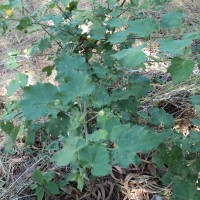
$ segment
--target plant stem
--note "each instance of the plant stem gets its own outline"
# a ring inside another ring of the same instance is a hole
[[[48,31],[45,26],[47,25],[40,24],[43,30],[51,37],[53,36],[48,32]],[[60,48],[63,49],[62,45],[56,40],[55,41]],[[36,19],[34,17],[30,17],[35,21],[34,24],[35,22],[38,23]],[[30,14],[28,10],[26,9],[25,9],[28,14]],[[49,27],[51,27],[50,25]]]
[[[84,134],[85,138],[87,138],[88,134],[87,121],[86,117],[87,119],[87,107],[86,100],[84,100],[84,106],[83,110],[85,117],[84,128],[84,132],[85,136]]]

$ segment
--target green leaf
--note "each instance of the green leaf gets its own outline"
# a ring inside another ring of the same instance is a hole
[[[19,23],[16,27],[17,29],[21,31],[22,30],[26,29],[32,25],[32,22],[30,18],[28,17],[23,17],[25,18],[20,19]]]
[[[119,18],[112,18],[104,22],[110,27],[113,28],[119,28],[125,26],[127,23],[127,21]]]
[[[19,55],[20,53],[18,50],[14,49],[8,53],[8,56],[12,56],[15,57]]]
[[[70,81],[68,83],[64,83],[59,86],[60,92],[65,95],[63,95],[62,94],[61,99],[64,104],[67,104],[72,101],[77,97],[81,97],[85,98],[88,95],[92,94],[92,93],[95,88],[94,84],[92,84],[90,77],[86,72],[72,72],[70,77]],[[73,87],[73,91],[72,89]]]
[[[194,95],[190,97],[190,99],[193,105],[196,106],[196,105],[200,106],[200,95]]]
[[[122,31],[116,32],[113,34],[111,36],[108,40],[108,42],[110,42],[112,44],[116,44],[124,42],[127,38],[128,34],[129,34],[128,31],[124,30],[126,31]]]
[[[131,0],[131,5],[136,6],[140,5],[139,4],[139,0]]]
[[[128,90],[130,89],[130,93],[133,93],[131,94],[137,98],[135,99],[139,99],[147,95],[152,89],[151,85],[150,87],[150,82],[148,78],[138,74],[132,74],[129,78],[128,83],[128,87],[127,91]]]
[[[19,73],[15,79],[10,82],[7,89],[7,93],[9,96],[14,95],[15,92],[21,87],[27,86],[26,85],[28,81],[28,76],[26,74],[20,73]]]
[[[167,113],[166,113],[164,109],[152,108],[150,109],[149,110],[151,116],[151,120],[150,123],[152,123],[154,125],[163,127],[167,129],[170,128],[172,128],[174,124],[174,121],[173,116]]]
[[[88,136],[88,139],[89,141],[98,142],[101,140],[105,140],[108,139],[108,134],[106,130],[100,130],[102,129],[95,131],[91,134]]]
[[[12,153],[13,145],[14,147],[15,141],[10,137],[9,136],[6,140],[5,145],[6,143],[5,148],[3,152],[5,155],[10,155],[8,154]]]
[[[117,52],[115,50],[111,50],[109,51],[108,51],[102,54],[101,55],[105,66],[111,66],[115,65],[115,61],[113,55],[113,54]]]
[[[142,50],[144,49],[145,45],[143,45],[133,48],[125,49],[113,55],[114,58],[117,59],[121,67],[125,68],[129,68],[138,69],[140,66],[142,64],[147,60],[146,55]]]
[[[50,9],[53,9],[56,5],[56,3],[54,2],[50,2],[47,4]]]
[[[113,0],[109,0],[113,2],[113,6],[112,10],[113,9],[111,13],[110,14],[111,17],[116,18],[119,16],[122,11],[120,6],[116,6],[115,2],[116,4],[116,1],[114,0],[115,1],[114,3]]]
[[[8,28],[8,25],[6,20],[2,19],[0,19],[0,29],[2,30],[2,34],[0,35],[4,35],[6,32]]]
[[[14,126],[12,122],[8,121],[3,121],[3,123],[2,121],[0,125],[2,126],[0,126],[3,131],[7,134],[9,135],[12,131],[14,128]]]
[[[106,148],[100,144],[94,144],[89,146],[88,146],[83,149],[79,152],[78,157],[79,161],[84,168],[91,168],[91,173],[95,176],[100,177],[98,176],[103,176],[108,175],[111,171],[111,165],[109,164],[110,160],[109,161],[109,156],[108,152]],[[103,169],[102,167],[103,165]]]
[[[188,152],[191,152],[196,153],[200,152],[200,135],[199,133],[194,131],[190,131],[190,133],[187,137],[183,137],[179,142],[181,146],[182,149]]]
[[[19,65],[16,60],[16,57],[14,56],[9,56],[9,59],[6,66],[7,66],[7,69],[11,69],[9,70],[17,68]]]
[[[20,130],[20,126],[16,126],[11,132],[9,135],[12,139],[14,141],[15,141]]]
[[[141,2],[140,9],[154,9],[156,10],[163,9],[165,5],[171,1],[172,0],[150,0],[146,1],[143,1]]]
[[[27,134],[26,141],[26,143],[27,145],[31,145],[35,143],[35,137],[36,139],[35,131],[29,130]]]
[[[45,182],[44,178],[40,170],[36,169],[34,173],[34,178],[35,178],[37,182],[43,186]]]
[[[81,192],[83,190],[84,184],[84,178],[81,176],[80,175],[77,179],[77,184],[78,182],[77,190],[78,188]]]
[[[123,113],[123,111],[125,112],[132,113],[136,114],[137,113],[138,105],[139,107],[139,103],[134,97],[130,97],[127,99],[121,100],[117,102],[117,104],[119,108]]]
[[[161,170],[163,169],[164,163],[162,159],[161,158],[160,153],[161,152],[157,151],[153,154],[152,161],[154,163],[155,163],[158,169]]]
[[[44,195],[45,193],[43,189],[39,187],[36,188],[37,200],[43,200]]]
[[[200,34],[197,32],[192,32],[190,33],[184,34],[183,39],[188,39],[192,40],[199,39],[200,38]]]
[[[47,49],[51,47],[50,38],[45,38],[41,39],[38,45],[40,51],[42,52]]]
[[[15,143],[15,141],[19,132],[20,128],[20,126],[13,127],[12,123],[10,122],[1,122],[1,128],[5,133],[9,135],[10,136],[6,138],[4,153],[7,155],[10,153],[11,153],[12,150]]]
[[[174,10],[176,11],[173,11],[169,13],[163,15],[162,18],[161,23],[161,27],[164,29],[168,29],[172,30],[177,28],[180,27],[181,23],[182,25],[182,19],[184,16],[182,12],[178,10]]]
[[[164,149],[163,147],[160,152],[159,151],[160,156],[162,159],[165,165],[166,163],[169,168],[175,165],[177,165],[177,161],[182,157],[182,152],[181,148],[177,146],[173,146],[173,148],[169,148],[167,145],[163,145]]]
[[[50,171],[44,174],[44,178],[47,182],[51,181],[54,177],[55,176],[55,172],[54,171]]]
[[[98,124],[98,128],[105,129],[109,135],[113,128],[114,127],[120,124],[120,119],[116,116],[108,109],[103,109],[105,110],[101,110],[100,113],[103,113],[103,115],[101,114],[98,115],[97,120]]]
[[[199,70],[200,68],[200,55],[197,55],[197,64]]]
[[[22,110],[25,117],[29,120],[40,119],[38,118],[44,117],[50,114],[56,114],[58,111],[55,109],[54,102],[57,98],[58,100],[58,91],[57,87],[51,84],[44,83],[46,84],[40,83],[35,84],[37,85],[25,87],[23,90],[24,90],[23,98],[20,103],[20,107]]]
[[[38,187],[37,183],[34,183],[30,185],[30,188],[33,190],[37,188]]]
[[[173,57],[171,64],[168,68],[167,71],[171,74],[172,78],[172,82],[175,84],[180,83],[182,81],[186,81],[188,79],[192,72],[195,66],[193,61],[191,60],[186,60],[181,58],[175,57],[174,59]]]
[[[49,134],[51,134],[51,136],[55,138],[59,136],[60,135],[66,135],[69,127],[70,119],[68,115],[67,117],[67,115],[63,113],[59,113],[57,117],[58,118],[49,119],[49,121],[48,121],[43,124],[46,132]]]
[[[195,183],[193,183],[187,180],[182,179],[174,178],[173,182],[172,187],[173,194],[171,199],[174,200],[195,200],[200,199],[200,194],[197,190],[197,186],[196,188]]]
[[[110,96],[109,96],[107,91],[102,86],[101,88],[97,88],[96,87],[95,92],[93,96],[93,106],[99,108],[100,108],[105,105],[109,106],[111,104],[111,100],[112,100]]]
[[[158,146],[167,136],[167,134],[162,133],[158,133],[148,130],[143,127],[135,125],[136,126],[130,127],[130,124],[125,124],[127,125],[123,125],[115,126],[112,131],[110,138],[114,143],[115,148],[111,151],[113,162],[112,164],[117,164],[122,167],[127,167],[130,163],[136,164],[137,162],[137,153],[140,152],[145,153],[150,150],[152,150]]]
[[[59,188],[56,183],[52,182],[47,182],[45,185],[45,189],[46,189],[52,194],[57,195],[55,194],[60,194]]]
[[[70,1],[66,7],[66,10],[70,11],[70,12],[77,9],[78,1]]]
[[[183,54],[186,47],[190,46],[192,44],[192,40],[190,39],[178,40],[174,40],[171,38],[166,38],[168,39],[159,40],[160,46],[160,50],[163,51],[168,54],[173,55],[179,56]]]
[[[127,31],[130,33],[132,33],[139,37],[144,37],[144,38],[148,37],[154,32],[158,30],[158,25],[154,18],[147,18],[143,19],[139,19],[132,21],[129,22],[128,25]]]
[[[76,133],[77,129],[79,129],[83,125],[85,117],[85,114],[79,111],[81,110],[78,109],[73,109],[71,113],[70,114],[70,119],[71,117],[70,122],[70,124],[68,132],[69,131],[75,133]]]
[[[76,160],[77,156],[77,152],[85,146],[85,142],[82,138],[78,137],[71,137],[64,139],[64,144],[63,148],[59,151],[53,156],[52,161],[54,161],[56,162],[58,166],[66,166],[72,162],[74,162]]]
[[[58,2],[61,2],[65,8],[68,4],[69,2],[69,0],[58,0]]]
[[[198,115],[199,117],[200,115],[200,95],[194,95],[190,97],[190,99],[195,108]]]
[[[87,65],[85,65],[85,58],[81,56],[76,54],[72,56],[65,53],[62,53],[60,57],[55,61],[57,73],[57,77],[55,78],[59,81],[62,81],[66,79],[64,78],[71,76],[71,72],[74,75],[75,72],[78,72],[75,70],[82,70],[82,68],[85,68],[86,70]]]
[[[107,29],[106,28],[99,19],[94,18],[93,21],[93,25],[91,27],[91,32],[90,30],[89,34],[91,37],[92,38],[96,40],[100,40],[105,38],[105,34]]]
[[[20,127],[21,126],[16,126],[16,127],[12,124],[14,123],[7,121],[9,122],[3,121],[5,122],[1,122],[0,126],[3,131],[10,136],[10,138],[14,141],[15,141],[19,131]]]
[[[74,79],[67,84],[62,84],[60,85],[60,89],[61,93],[66,95],[67,96],[62,96],[62,101],[63,99],[64,104],[68,104],[70,101],[74,101],[75,97],[81,97],[85,98],[88,95],[92,93],[95,88],[93,84],[91,84],[90,79],[90,78],[87,74],[83,73],[77,73],[76,80]],[[73,88],[73,90],[70,89]]]
[[[46,72],[48,77],[49,76],[51,75],[54,68],[54,66],[50,65],[51,66],[47,66],[42,69],[42,72]]]
[[[55,151],[59,150],[59,142],[57,141],[53,141],[53,142],[49,144],[46,148],[47,150],[51,151]]]
[[[192,124],[196,126],[200,126],[200,120],[198,119],[191,119]]]
[[[117,89],[112,91],[112,93],[111,98],[112,96],[113,101],[123,100],[127,99],[131,96],[135,96],[136,99],[139,99],[147,95],[147,93],[151,91],[152,89],[152,87],[150,85],[149,79],[138,74],[132,74],[129,78],[128,84],[126,87],[126,89],[122,88],[117,88]]]

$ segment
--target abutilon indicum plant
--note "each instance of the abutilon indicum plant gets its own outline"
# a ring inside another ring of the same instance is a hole
[[[21,128],[26,133],[25,138],[27,145],[34,145],[36,132],[45,131],[45,139],[51,144],[47,147],[51,153],[51,161],[60,167],[69,167],[70,171],[66,175],[70,181],[75,181],[79,190],[83,189],[84,183],[94,177],[102,177],[110,174],[113,165],[117,165],[126,169],[130,164],[139,165],[142,161],[139,155],[153,151],[152,161],[160,171],[163,167],[167,165],[167,172],[159,178],[165,186],[172,183],[172,199],[200,199],[200,195],[197,189],[197,182],[200,165],[199,153],[200,147],[200,134],[193,131],[186,137],[174,130],[174,117],[163,109],[153,104],[146,109],[141,109],[143,100],[153,89],[150,78],[142,73],[149,64],[164,62],[170,63],[167,72],[171,75],[170,87],[175,87],[181,83],[189,80],[195,66],[199,66],[200,57],[191,50],[192,41],[200,38],[198,27],[194,32],[189,32],[184,13],[178,10],[167,12],[160,11],[170,0],[155,0],[143,1],[135,0],[127,1],[107,0],[103,3],[93,2],[90,9],[84,9],[79,6],[79,1],[60,0],[50,1],[33,12],[29,13],[29,5],[24,1],[11,0],[3,2],[0,6],[0,25],[4,34],[10,27],[29,35],[37,31],[46,33],[40,40],[34,43],[27,53],[32,56],[48,52],[55,52],[49,58],[53,64],[42,69],[48,75],[56,71],[55,84],[39,82],[34,85],[27,85],[28,77],[21,72],[8,86],[8,94],[13,95],[20,87],[23,91],[21,99],[9,105],[1,120],[1,128],[9,137],[5,153],[12,151],[15,141]],[[44,175],[37,169],[34,174],[36,181],[34,187],[41,200],[46,190],[55,195],[59,193],[59,185],[53,181],[54,174]],[[200,98],[199,94],[193,94],[189,99],[196,109],[197,117],[194,122],[199,124],[200,104]],[[144,50],[153,42],[159,45],[158,55],[147,55]],[[17,66],[17,53],[11,53],[9,59],[8,68],[14,70]],[[17,119],[18,125],[12,125]]]

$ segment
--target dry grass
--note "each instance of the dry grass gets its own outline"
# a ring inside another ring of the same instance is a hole
[[[200,0],[172,0],[172,4],[171,2],[170,7],[171,10],[178,9],[182,10],[183,11],[187,14],[187,18],[189,21],[190,22],[195,24],[196,23],[200,24],[199,23],[199,16],[200,4]]]
[[[30,198],[35,200],[35,196],[31,190],[29,189],[30,185],[34,182],[32,178],[32,175],[35,169],[45,170],[45,165],[48,161],[49,163],[49,158],[46,156],[40,157],[42,158],[36,157],[38,158],[31,157],[28,155],[8,156],[4,156],[2,155],[0,162],[0,172],[2,176],[2,178],[0,178],[0,183],[4,184],[0,187],[0,199],[3,200],[11,200],[18,199],[20,195],[22,197],[24,197],[20,199],[29,199],[28,196],[34,196],[34,198]]]

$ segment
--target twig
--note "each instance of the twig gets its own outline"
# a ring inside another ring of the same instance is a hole
[[[90,118],[87,122],[87,123],[91,121],[96,118],[99,114],[96,114],[96,115]]]
[[[125,4],[126,0],[123,0],[123,1],[120,6],[121,7]]]
[[[129,8],[122,10],[122,12],[117,16],[119,17],[125,13],[126,12],[130,10],[130,8]]]
[[[36,25],[45,26],[50,28],[54,27],[54,26],[46,24],[45,24],[38,22],[32,22],[30,23]],[[6,18],[2,16],[0,18],[5,19],[3,20],[15,21],[20,22],[20,19],[14,18]],[[32,16],[31,18],[35,20]]]
[[[19,197],[17,197],[18,200],[21,199],[28,199],[30,197],[36,197],[38,195],[34,194],[30,194],[32,195],[27,195]]]
[[[52,36],[48,31],[48,29],[47,31],[45,26],[47,25],[40,24],[43,30],[50,36]],[[62,45],[56,40],[55,41],[61,49],[63,49]],[[31,15],[31,18],[36,22],[32,22],[34,23],[37,22],[38,24],[37,20],[33,17]],[[26,9],[25,9],[27,13],[29,13],[30,14],[28,10]],[[48,26],[48,25],[46,26],[51,27],[53,26]]]
[[[50,158],[48,156],[44,156],[41,158],[35,163],[24,172],[11,184],[5,192],[2,192],[4,193],[0,195],[0,198],[4,198],[3,197],[9,189],[10,191],[11,189],[24,175],[34,167],[42,160],[46,157]]]
[[[54,1],[53,1],[56,5],[59,10],[63,13],[64,12],[62,8],[61,8],[56,0]]]
[[[58,108],[55,108],[55,109],[60,111],[61,112],[65,114],[65,115],[70,117],[70,113]]]
[[[66,16],[64,17],[68,17],[67,18],[70,22],[71,20],[67,14],[65,12],[59,5],[57,1],[52,1],[56,3],[56,5],[60,11],[61,12]]]
[[[46,28],[42,26],[42,29],[50,36],[52,36],[51,33],[48,32],[48,30],[46,30]],[[60,48],[63,49],[62,45],[56,40],[55,41]]]

